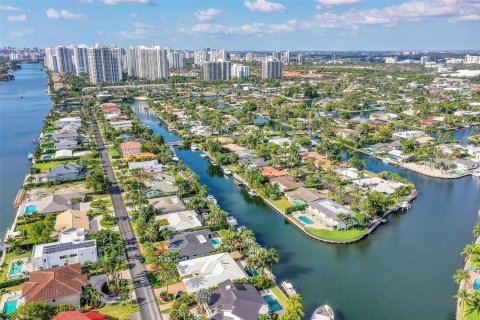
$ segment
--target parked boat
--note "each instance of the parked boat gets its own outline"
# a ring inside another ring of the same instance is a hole
[[[168,132],[169,131],[171,132],[175,130],[173,126],[169,126],[168,128]]]
[[[206,158],[209,156],[207,154],[203,153],[199,156],[201,156],[201,158]]]
[[[311,320],[334,320],[334,313],[330,306],[326,305],[324,305],[319,307],[314,311],[314,312],[311,318]]]
[[[478,177],[480,177],[480,169],[475,169],[477,170],[472,171],[472,175]]]
[[[29,159],[27,160],[32,160],[33,158],[33,154],[31,153],[29,153],[27,158]]]
[[[23,95],[21,89],[20,91],[19,98],[22,99],[23,99]]]
[[[283,281],[281,284],[281,287],[287,295],[288,296],[292,296],[298,293],[296,291],[295,289],[291,283],[287,281]]]
[[[233,172],[229,169],[225,168],[224,170],[223,168],[223,173],[226,175],[231,175],[232,173]]]
[[[256,192],[252,189],[252,190],[249,191],[248,194],[253,197],[257,196]]]
[[[238,186],[242,186],[242,182],[238,180],[235,179],[234,182],[235,185]]]
[[[234,227],[237,226],[238,223],[235,217],[229,215],[228,217],[227,215],[227,222],[229,225]]]
[[[176,156],[174,156],[170,159],[172,159],[172,161],[178,162],[179,160],[180,159]]]
[[[213,195],[208,195],[207,198],[207,200],[211,201],[216,204],[217,202],[217,201],[214,197]]]
[[[191,145],[191,150],[194,151],[198,150],[198,146],[194,144]]]

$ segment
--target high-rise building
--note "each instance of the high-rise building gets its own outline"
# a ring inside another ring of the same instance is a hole
[[[284,54],[284,61],[285,63],[289,63],[291,60],[291,53],[290,51],[286,51]]]
[[[254,54],[249,52],[249,53],[246,54],[246,62],[253,62],[254,58]]]
[[[299,62],[303,62],[304,60],[304,55],[302,54],[298,54],[297,57],[297,61]]]
[[[480,62],[480,56],[466,55],[464,59],[464,63],[469,64],[479,64]]]
[[[431,59],[430,56],[422,56],[420,62],[422,63],[420,64],[426,65],[429,61],[430,63]]]
[[[78,75],[84,74],[88,74],[88,64],[87,47],[85,46],[71,46],[70,48],[72,55],[73,67],[74,65],[75,73]]]
[[[282,61],[278,61],[274,59],[266,59],[268,60],[262,62],[262,78],[265,79],[278,79],[282,77],[283,69],[283,65]]]
[[[129,76],[152,80],[161,79],[167,79],[169,74],[169,63],[168,61],[167,50],[158,46],[149,47],[141,46],[135,48],[131,47],[126,50],[126,68]]]
[[[122,79],[121,60],[119,48],[97,45],[94,47],[87,48],[88,64],[90,82],[95,83],[111,83],[120,82]]]
[[[183,64],[184,54],[183,52],[174,51],[170,51],[168,54],[169,67],[172,68],[183,68]]]
[[[126,49],[125,60],[125,68],[127,71],[128,76],[136,77],[137,75],[137,52],[136,48],[132,47],[130,47]]]
[[[72,55],[70,49],[66,47],[60,46],[54,48],[54,50],[57,61],[57,64],[58,72],[64,74],[72,73],[74,72],[74,68],[72,60]]]
[[[53,72],[58,72],[57,60],[54,49],[50,48],[45,48],[45,64],[48,69]]]
[[[281,59],[281,53],[279,51],[276,51],[272,52],[272,58],[277,61],[280,61]]]
[[[230,80],[231,78],[231,62],[229,61],[210,61],[204,63],[204,80]]]
[[[217,58],[218,60],[216,61],[227,61],[228,59],[228,53],[226,49],[222,49],[218,51]]]
[[[232,64],[232,78],[244,78],[249,76],[249,68],[250,67],[239,64]]]
[[[208,62],[208,54],[206,50],[202,50],[198,51],[195,51],[194,54],[194,64],[198,66],[202,66],[207,60]]]

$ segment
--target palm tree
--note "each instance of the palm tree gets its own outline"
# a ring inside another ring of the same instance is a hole
[[[285,314],[282,315],[278,318],[281,320],[296,320],[301,319],[304,315],[303,307],[301,302],[301,298],[299,294],[295,294],[289,298],[286,306],[286,310]]]
[[[470,259],[471,258],[480,251],[477,245],[475,244],[468,244],[461,253],[461,255],[465,256],[465,261]]]
[[[477,223],[474,228],[473,231],[474,236],[476,237],[480,237],[480,223]]]
[[[468,284],[470,277],[469,272],[465,269],[458,269],[454,276],[453,275],[454,281],[458,284],[459,284],[463,281],[464,281]]]
[[[87,306],[94,307],[98,306],[101,301],[102,295],[102,294],[90,284],[89,284],[83,288],[81,299],[82,299],[82,304]]]
[[[206,289],[201,289],[196,293],[195,298],[195,299],[199,306],[203,307],[202,308],[209,303],[210,303],[211,299],[211,295],[209,291]]]

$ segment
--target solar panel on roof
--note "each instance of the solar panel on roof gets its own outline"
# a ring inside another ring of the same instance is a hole
[[[79,242],[72,242],[56,244],[48,246],[43,247],[43,253],[46,254],[50,254],[58,252],[60,252],[68,250],[73,250],[83,248],[92,247],[96,246],[96,241],[94,240],[89,240],[91,241]]]

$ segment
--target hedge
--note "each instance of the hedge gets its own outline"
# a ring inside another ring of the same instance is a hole
[[[307,205],[305,204],[299,204],[301,205],[296,205],[288,207],[285,209],[285,213],[288,214],[289,214],[296,211],[301,211],[305,210],[305,209]]]
[[[25,278],[21,278],[5,281],[0,283],[0,289],[6,288],[14,286],[16,286],[23,283],[29,279],[28,277],[23,277]]]

